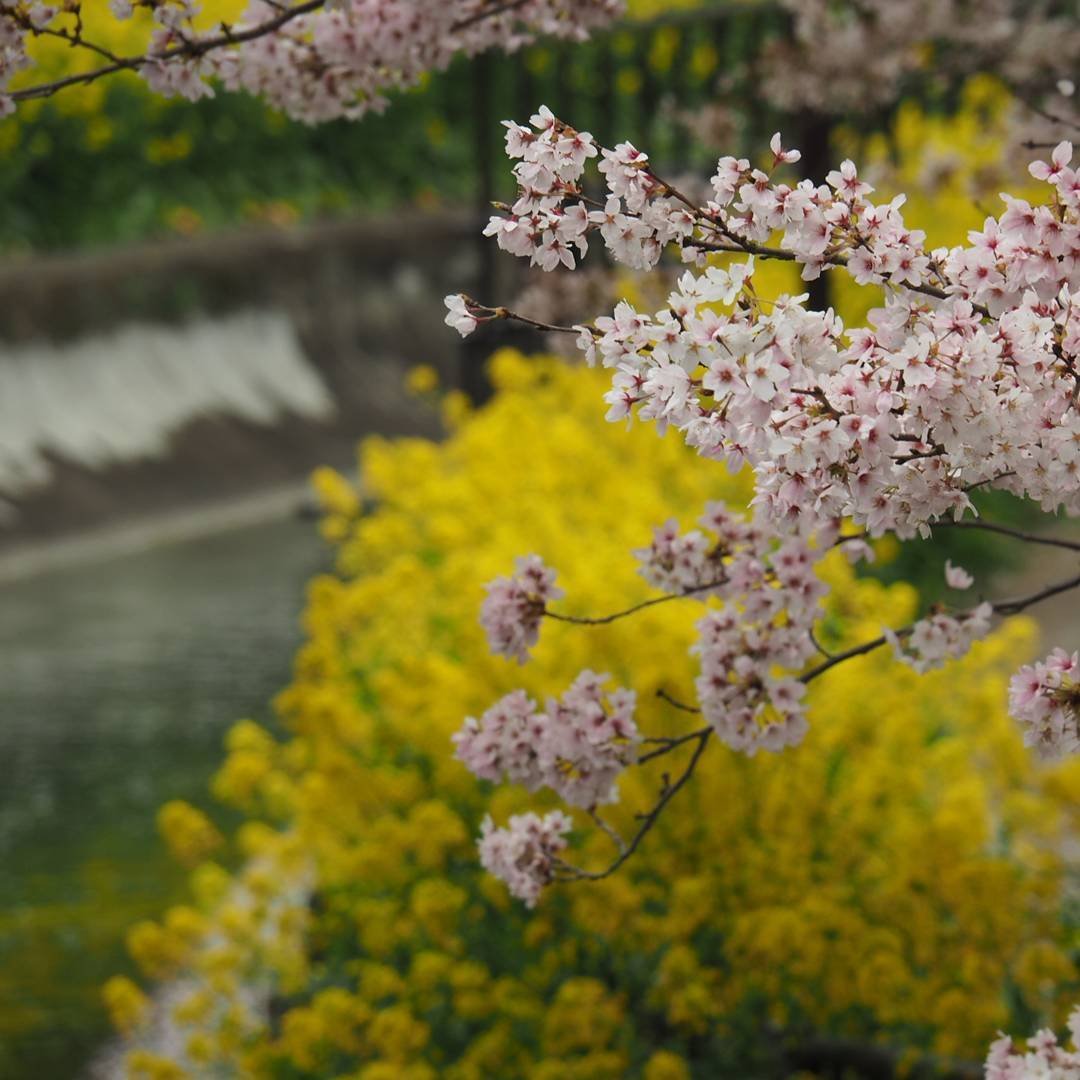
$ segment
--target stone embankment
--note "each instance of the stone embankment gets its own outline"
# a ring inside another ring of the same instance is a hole
[[[418,362],[436,366],[446,386],[460,383],[461,346],[442,323],[444,294],[471,288],[478,272],[475,218],[463,213],[330,223],[290,230],[255,230],[84,254],[17,258],[0,264],[0,557],[27,559],[28,550],[119,529],[147,536],[147,521],[176,522],[178,513],[215,513],[237,502],[252,506],[269,493],[296,490],[319,462],[348,463],[358,438],[369,433],[434,433],[436,413],[407,395],[403,375]]]

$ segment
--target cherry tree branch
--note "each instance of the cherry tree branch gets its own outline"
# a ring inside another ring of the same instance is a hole
[[[627,617],[645,609],[674,600],[691,597],[718,587],[725,583],[725,578],[687,589],[681,593],[675,593],[649,599],[617,612],[602,616],[592,617],[567,615],[553,612],[545,608],[543,612],[544,616],[560,621],[580,625],[596,626],[609,624],[622,618]]]
[[[679,710],[691,713],[700,713],[700,709],[694,706],[688,705],[677,699],[662,688],[657,690],[657,696]]]
[[[1018,614],[1044,600],[1080,587],[1080,574],[1050,585],[1028,596],[1012,600],[1000,601],[991,605],[994,613],[1002,616]],[[800,681],[807,684],[841,662],[869,653],[886,644],[888,640],[883,636],[876,638],[836,654],[814,668],[800,676]],[[894,631],[898,637],[906,636],[912,632],[913,627],[909,626]]]
[[[620,834],[593,809],[587,811],[590,818],[612,841],[620,853],[624,852],[626,847],[626,843]]]
[[[226,46],[239,44],[274,33],[297,18],[323,8],[327,0],[304,0],[296,6],[285,9],[273,18],[244,30],[234,32],[228,28],[217,36],[194,41],[187,41],[158,53],[148,53],[118,58],[102,67],[9,93],[7,97],[14,102],[51,96],[61,90],[71,86],[91,83],[103,77],[125,70],[135,70],[150,62],[166,61],[182,57],[196,57]],[[75,39],[70,43],[82,45],[81,39]]]
[[[464,294],[460,294],[471,314],[479,321],[489,321],[500,320],[517,322],[545,332],[578,334],[582,329],[577,326],[567,326],[548,324],[528,317],[503,306],[493,307],[483,304]]]
[[[1069,128],[1075,131],[1080,130],[1080,121],[1074,118],[1064,117],[1049,111],[1037,103],[1015,86],[1011,86],[1011,90],[1018,101],[1029,110],[1050,123],[1060,127]],[[1030,142],[1021,144],[1028,148],[1041,148],[1045,145],[1053,144],[1039,144]]]
[[[1045,587],[1041,590],[1027,597],[1009,601],[1000,602],[993,605],[994,612],[1001,615],[1012,615],[1021,613],[1027,608],[1052,597],[1069,591],[1080,586],[1080,574],[1073,577]]]
[[[491,7],[483,8],[472,15],[460,20],[451,27],[452,32],[459,32],[479,23],[502,14],[506,14],[523,7],[527,0],[506,0],[506,2],[498,3]]]
[[[601,871],[588,871],[564,862],[558,862],[558,881],[599,880],[612,875],[631,857],[651,830],[670,801],[689,780],[699,764],[713,731],[710,724],[680,736],[648,738],[647,743],[658,744],[655,748],[638,757],[636,764],[645,764],[690,743],[696,743],[694,751],[683,770],[673,782],[665,772],[657,803],[648,811],[637,815],[640,825],[631,839],[626,841],[605,822],[597,822],[619,848],[619,855]],[[1001,615],[1017,614],[1042,601],[1080,586],[1080,573],[1021,598],[992,604],[995,613]],[[839,664],[874,651],[886,644],[888,640],[884,635],[837,653],[829,654],[827,659],[801,676],[799,681],[808,684]],[[678,709],[690,713],[701,713],[699,708],[685,704],[661,689],[656,694]],[[897,637],[909,635],[914,628],[910,626],[895,631]]]
[[[725,232],[728,240],[724,242],[709,241],[689,238],[683,242],[683,246],[697,248],[706,251],[721,253],[750,254],[764,258],[782,261],[797,262],[797,257],[793,252],[744,239],[733,233]],[[949,299],[954,295],[939,287],[927,284],[912,284],[906,283],[901,287],[938,299]],[[849,260],[842,253],[824,257],[823,262],[832,267],[842,268],[847,266]],[[973,304],[973,309],[985,317],[989,317],[989,311],[981,305]]]
[[[303,0],[294,6],[285,8],[272,4],[280,11],[274,17],[244,30],[234,31],[223,22],[221,34],[211,37],[189,40],[157,53],[150,52],[124,57],[118,57],[70,32],[37,30],[33,33],[48,33],[65,39],[74,47],[81,47],[110,58],[110,62],[94,69],[7,93],[3,96],[15,102],[49,97],[71,86],[91,84],[101,78],[127,70],[137,70],[147,64],[183,58],[196,58],[225,47],[238,45],[275,33],[296,19],[324,8],[328,0]],[[524,5],[525,0],[510,0],[482,9],[450,26],[450,33],[458,33],[488,19],[518,9]]]
[[[625,845],[617,858],[601,871],[589,871],[558,860],[556,864],[558,871],[557,880],[576,881],[580,880],[597,881],[611,876],[631,857],[654,826],[667,805],[690,779],[702,757],[713,733],[711,726],[693,733],[686,741],[696,741],[697,745],[686,766],[673,782],[666,773],[658,800],[653,808],[640,816],[641,823],[634,835]]]
[[[682,736],[669,738],[653,738],[645,741],[650,742],[661,742],[661,746],[638,757],[635,763],[639,765],[667,754],[681,746],[702,736],[707,729],[701,728],[688,733]],[[701,711],[695,707],[681,706],[689,712],[699,713]]]
[[[980,520],[967,520],[957,521],[945,519],[934,523],[934,528],[945,527],[963,529],[975,529],[995,533],[1030,543],[1057,547],[1080,552],[1080,542],[1029,533],[996,523]]]

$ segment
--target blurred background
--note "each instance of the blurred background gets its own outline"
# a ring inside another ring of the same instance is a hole
[[[524,119],[542,103],[608,145],[625,138],[647,149],[661,174],[700,185],[720,153],[757,156],[775,129],[804,151],[803,168],[820,179],[825,163],[855,155],[882,190],[911,190],[910,217],[939,243],[960,241],[1019,175],[1017,143],[1034,129],[999,71],[951,70],[927,54],[887,102],[779,105],[762,92],[749,58],[791,33],[791,12],[769,3],[632,4],[628,21],[582,45],[534,44],[518,55],[462,59],[364,121],[305,127],[233,93],[194,104],[158,99],[126,75],[69,92],[0,122],[0,644],[0,1078],[82,1076],[110,1035],[99,988],[109,975],[135,970],[124,949],[126,928],[178,899],[187,879],[159,842],[155,813],[174,798],[206,808],[225,730],[245,715],[279,731],[269,700],[288,681],[308,579],[331,566],[332,555],[311,521],[307,476],[319,464],[349,468],[361,436],[440,435],[442,415],[424,380],[486,400],[485,354],[505,344],[549,351],[555,343],[493,331],[461,344],[442,324],[442,296],[462,290],[487,301],[516,296],[539,317],[579,317],[645,287],[599,266],[584,297],[530,277],[478,235],[490,202],[512,194],[499,120]],[[1053,576],[1045,560],[1032,569],[1007,545],[959,540],[882,552],[880,577],[916,581],[932,601],[946,554],[1008,583]],[[827,279],[814,298],[858,315],[861,300]],[[40,46],[40,63],[57,73],[73,62],[60,43]],[[1067,601],[1041,615],[1055,634],[1076,628]],[[1024,510],[999,500],[991,505],[1000,520],[1024,520]],[[213,0],[214,18],[234,16],[232,0]],[[223,829],[240,819],[216,812]]]

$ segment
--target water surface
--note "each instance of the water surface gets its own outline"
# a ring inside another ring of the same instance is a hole
[[[286,521],[194,540],[0,586],[0,1079],[62,1080],[77,1076],[106,1030],[98,993],[104,977],[129,967],[122,946],[124,930],[136,919],[155,915],[182,891],[184,873],[168,861],[155,832],[154,813],[164,800],[181,797],[209,808],[208,782],[221,759],[222,735],[235,720],[248,716],[270,722],[269,698],[287,682],[306,580],[328,561],[311,523]]]

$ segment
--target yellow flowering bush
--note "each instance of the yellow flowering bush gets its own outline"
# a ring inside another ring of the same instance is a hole
[[[603,424],[601,374],[506,352],[493,359],[496,399],[475,413],[452,398],[453,430],[447,441],[369,439],[360,455],[365,494],[378,504],[370,515],[337,474],[318,473],[340,572],[312,580],[293,682],[275,702],[292,735],[281,742],[250,721],[235,729],[214,791],[250,817],[236,838],[246,862],[233,877],[211,862],[193,872],[194,905],[132,930],[131,948],[149,976],[182,972],[168,1006],[184,1052],[165,1055],[141,1039],[131,987],[114,983],[107,996],[121,1026],[135,1033],[132,1075],[396,1078],[583,1078],[784,1075],[784,1041],[811,1029],[969,1058],[1018,1017],[1061,1015],[1078,985],[1063,897],[1067,870],[1061,840],[1080,812],[1080,768],[1036,766],[1004,711],[1006,671],[1034,643],[1031,623],[1014,619],[947,670],[920,677],[880,652],[838,667],[812,685],[812,730],[802,748],[749,759],[714,745],[635,857],[614,877],[557,890],[530,913],[479,870],[473,838],[484,811],[501,820],[526,804],[518,789],[480,784],[451,755],[449,736],[463,720],[518,684],[535,693],[565,684],[583,666],[609,671],[641,692],[640,725],[656,735],[686,730],[685,719],[655,696],[657,689],[690,695],[694,602],[664,603],[604,628],[549,626],[526,669],[489,656],[476,615],[482,584],[530,548],[554,562],[581,610],[612,611],[649,595],[626,552],[669,515],[688,521],[708,498],[745,498],[744,481],[694,457],[680,442]],[[915,591],[856,577],[841,559],[825,564],[832,588],[826,646],[843,647],[911,617]],[[612,822],[629,831],[633,813],[654,801],[668,757],[625,776]],[[576,861],[600,867],[610,858],[609,839],[580,817]]]

